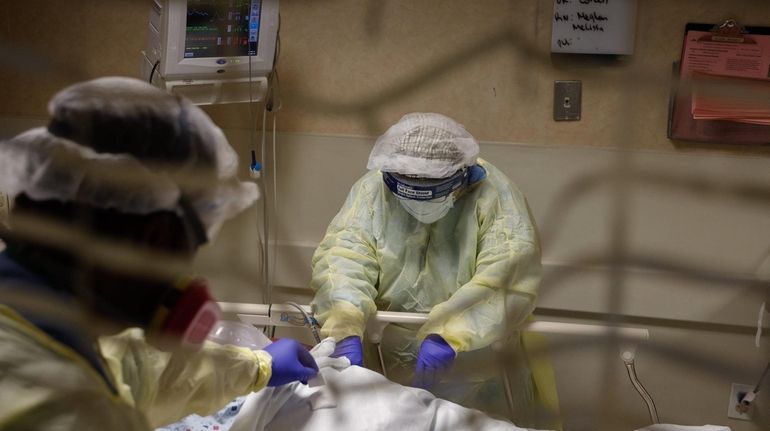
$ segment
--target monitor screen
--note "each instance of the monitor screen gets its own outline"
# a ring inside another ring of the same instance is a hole
[[[238,56],[257,55],[259,36],[262,0],[187,0],[187,13],[184,58],[234,57]]]

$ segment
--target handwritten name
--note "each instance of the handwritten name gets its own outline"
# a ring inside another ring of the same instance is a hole
[[[577,17],[579,21],[585,21],[595,23],[609,20],[610,19],[606,16],[592,12],[589,14],[582,12],[577,12]]]
[[[606,30],[605,29],[602,25],[598,24],[572,24],[572,29],[576,31],[591,32],[603,32]]]

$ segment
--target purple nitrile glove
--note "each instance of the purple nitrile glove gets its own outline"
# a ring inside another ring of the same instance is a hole
[[[452,347],[440,336],[436,334],[431,334],[426,337],[422,343],[418,354],[414,379],[413,386],[426,389],[434,385],[438,379],[437,374],[449,368],[456,357],[456,353]]]
[[[345,356],[350,360],[351,365],[363,366],[363,361],[362,342],[360,336],[349,336],[338,342],[334,351],[330,356],[334,358]]]
[[[297,381],[306,384],[308,380],[315,376],[318,372],[318,366],[309,351],[296,341],[292,339],[281,339],[263,348],[264,350],[272,356],[272,374],[267,386],[278,386]]]

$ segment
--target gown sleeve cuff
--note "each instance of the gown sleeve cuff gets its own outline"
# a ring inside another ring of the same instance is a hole
[[[324,322],[321,331],[322,337],[332,337],[338,342],[350,336],[358,336],[363,338],[365,327],[365,317],[364,312],[359,309],[354,305],[350,303],[342,301],[337,301],[329,311],[318,315],[319,319]]]
[[[257,359],[258,373],[254,384],[252,390],[254,392],[258,391],[266,386],[272,375],[272,357],[268,352],[261,350],[255,350],[254,353]]]

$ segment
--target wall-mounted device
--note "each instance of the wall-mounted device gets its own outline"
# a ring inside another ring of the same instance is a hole
[[[582,83],[578,80],[558,80],[554,82],[554,96],[553,117],[555,121],[579,121],[581,118],[581,111]]]
[[[267,91],[267,77],[273,68],[279,22],[278,9],[278,0],[152,0],[149,24],[147,49],[143,51],[142,74],[145,80],[172,93],[179,94],[198,104],[231,103],[260,101]]]

